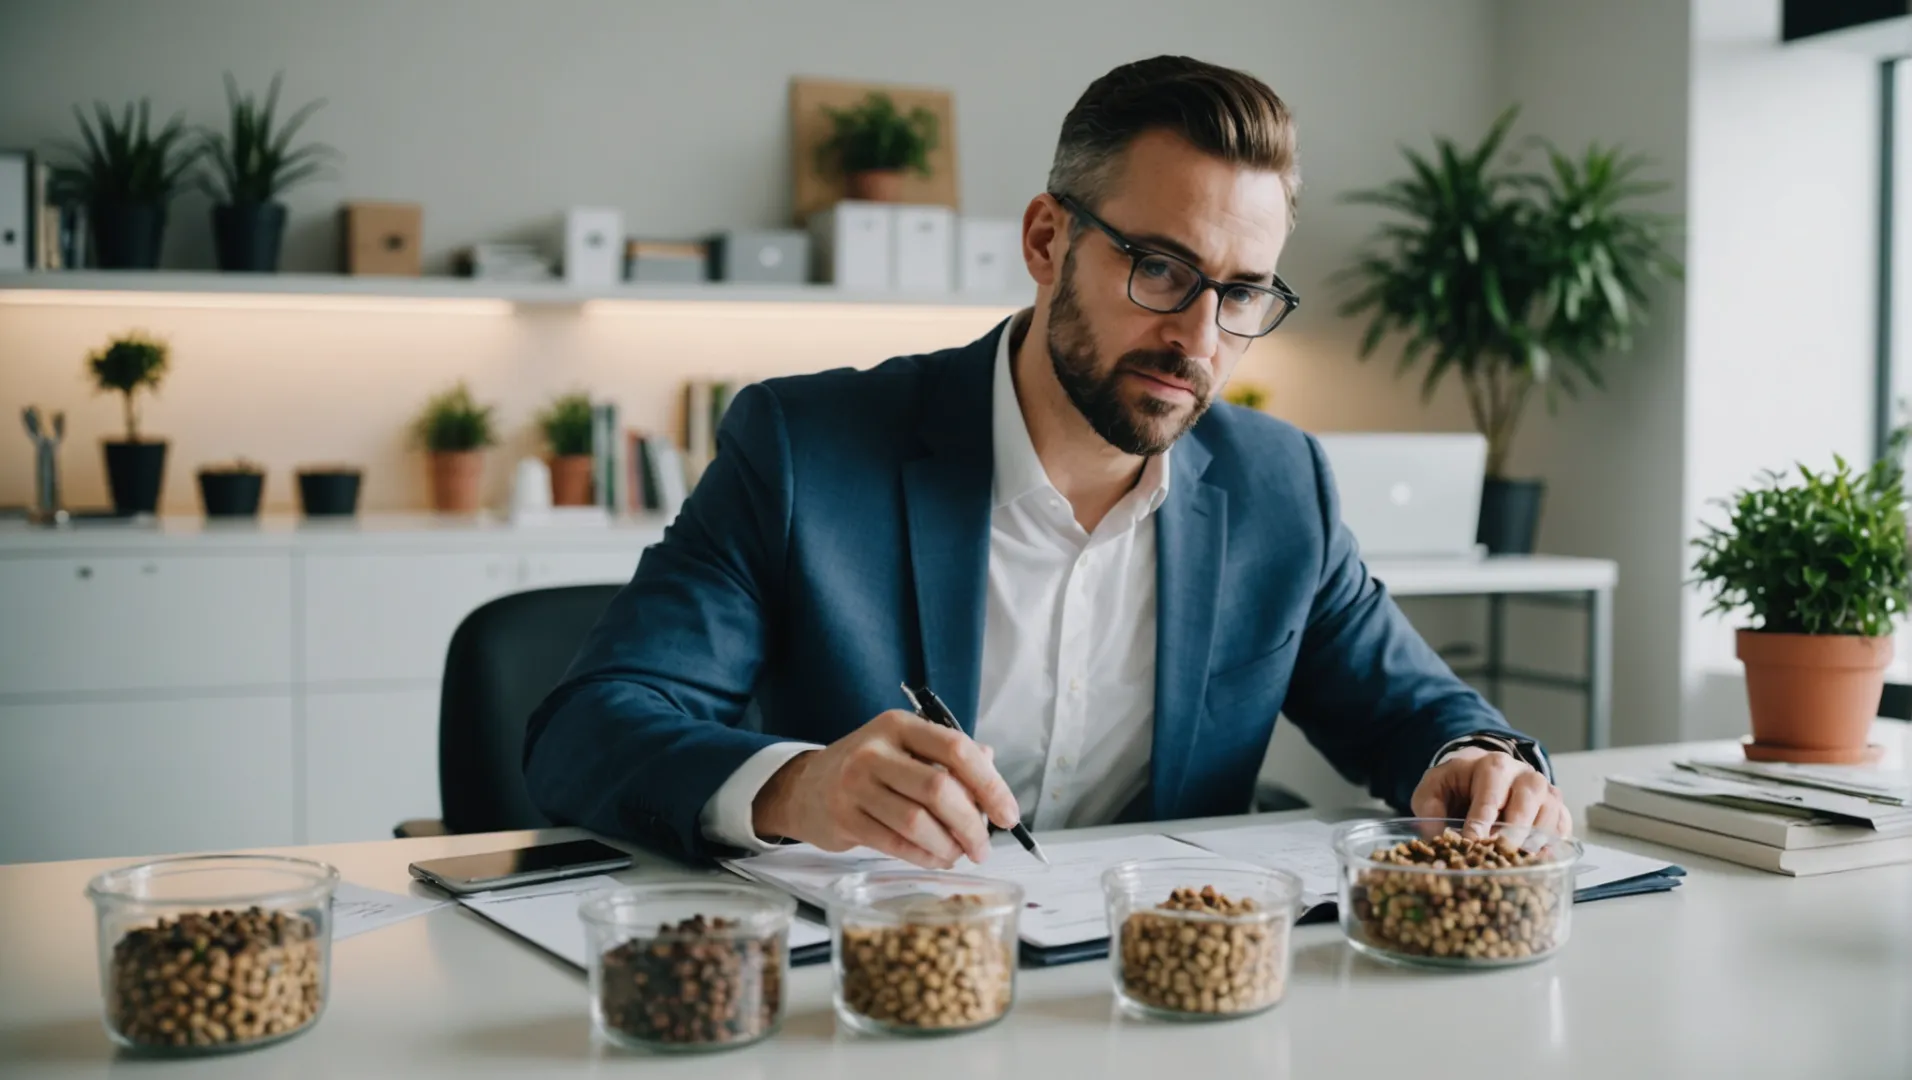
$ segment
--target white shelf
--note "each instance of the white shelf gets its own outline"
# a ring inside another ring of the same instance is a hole
[[[334,274],[263,274],[157,271],[82,271],[0,272],[0,303],[114,302],[116,298],[212,297],[332,297],[434,301],[441,300],[486,301],[530,305],[571,305],[602,301],[665,302],[822,303],[949,307],[1018,308],[1029,303],[1033,294],[912,293],[852,291],[829,285],[766,285],[722,283],[643,283],[604,288],[578,288],[557,280],[542,282],[481,281],[452,277],[381,277]]]

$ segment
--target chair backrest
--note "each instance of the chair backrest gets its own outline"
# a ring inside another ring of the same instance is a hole
[[[1888,682],[1884,687],[1877,715],[1884,718],[1902,720],[1912,720],[1912,685]]]
[[[484,604],[466,617],[453,635],[448,651],[441,692],[439,756],[442,814],[448,832],[463,833],[546,827],[551,824],[534,806],[523,780],[522,758],[526,725],[530,713],[561,680],[580,647],[619,587],[612,584],[541,589],[508,595]]]

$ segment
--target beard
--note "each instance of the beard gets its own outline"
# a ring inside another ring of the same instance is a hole
[[[1179,353],[1166,350],[1133,350],[1120,356],[1106,372],[1101,371],[1092,334],[1081,311],[1073,282],[1074,250],[1065,255],[1059,286],[1052,302],[1047,333],[1047,344],[1055,376],[1078,411],[1101,438],[1126,454],[1145,457],[1161,455],[1202,417],[1211,403],[1212,387],[1207,369]],[[1196,401],[1186,406],[1145,394],[1133,403],[1124,396],[1120,376],[1125,370],[1158,374],[1189,385]]]

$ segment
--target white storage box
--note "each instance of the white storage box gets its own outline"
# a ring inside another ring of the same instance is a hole
[[[905,205],[895,207],[894,232],[894,279],[897,290],[914,293],[947,293],[953,289],[955,213],[949,207]]]
[[[563,265],[564,280],[571,285],[598,287],[614,286],[621,280],[624,243],[622,213],[616,209],[573,207],[566,212]]]
[[[1021,282],[1025,275],[1020,251],[1021,225],[1017,220],[964,218],[959,223],[958,238],[957,288],[964,293],[1002,294],[1011,291],[1011,281]]]
[[[810,216],[808,223],[811,231],[818,280],[833,283],[846,289],[888,292],[893,286],[892,237],[895,210],[888,204],[845,200]]]

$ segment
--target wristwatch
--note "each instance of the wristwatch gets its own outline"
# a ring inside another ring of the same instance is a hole
[[[1551,784],[1554,780],[1550,761],[1543,748],[1535,740],[1510,734],[1482,731],[1459,737],[1443,744],[1434,756],[1430,768],[1439,764],[1455,751],[1465,748],[1475,747],[1509,754],[1542,774]]]

